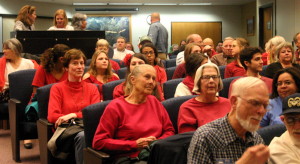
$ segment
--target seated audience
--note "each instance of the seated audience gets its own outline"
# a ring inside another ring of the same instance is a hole
[[[41,87],[50,84],[60,82],[66,80],[68,76],[68,72],[65,69],[63,65],[64,55],[70,48],[66,45],[62,44],[57,44],[52,48],[50,48],[46,50],[45,51],[41,56],[41,67],[38,68],[36,72],[32,83],[33,89],[33,95],[35,94],[38,87]]]
[[[129,84],[129,81],[128,76],[136,66],[143,64],[148,64],[148,61],[145,56],[139,53],[137,53],[133,55],[128,55],[124,58],[125,64],[126,66],[127,64],[127,69],[125,81],[115,87],[113,93],[113,97],[114,99],[122,96],[126,96],[125,97],[129,95],[131,88]],[[154,95],[159,101],[163,101],[164,99],[164,98],[161,86],[157,84],[153,91],[152,95]]]
[[[126,45],[125,49],[126,47],[126,49],[131,51],[134,52],[134,48],[131,42],[127,42]]]
[[[283,68],[294,67],[298,69],[300,69],[300,65],[299,65],[295,63],[294,52],[293,46],[288,42],[285,42],[277,46],[276,47],[274,54],[274,57],[276,62],[274,62],[267,66],[265,73],[267,77],[271,78],[275,75],[277,71]]]
[[[95,103],[100,102],[100,96],[97,87],[93,84],[85,82],[82,79],[86,58],[84,54],[80,50],[72,49],[67,51],[64,57],[64,61],[63,65],[68,73],[68,77],[67,80],[61,82],[53,85],[50,92],[48,111],[48,121],[54,124],[56,128],[63,123],[67,123],[70,119],[75,118],[82,118],[82,109],[87,106]],[[76,163],[79,164],[83,164],[83,149],[85,146],[84,132],[82,131],[77,133],[74,139],[74,144]],[[72,152],[72,150],[69,151]]]
[[[79,13],[75,13],[73,16],[72,21],[72,25],[74,29],[75,30],[80,31],[84,31],[86,29],[87,23],[87,15],[85,14]]]
[[[297,48],[295,52],[295,59],[297,64],[300,64],[300,55],[299,57],[300,53],[299,55],[300,51],[300,32],[297,32],[294,36],[293,40],[295,44],[295,45]]]
[[[93,148],[99,150],[107,152],[117,161],[119,158],[126,157],[138,159],[137,157],[142,149],[147,147],[154,141],[158,139],[162,139],[172,135],[174,135],[174,128],[164,107],[155,97],[151,95],[156,84],[156,71],[152,66],[145,64],[135,67],[129,75],[130,85],[132,85],[132,89],[130,93],[127,97],[120,97],[111,101],[106,108],[101,118],[93,140]]]
[[[216,49],[217,54],[224,52],[222,50],[223,45],[223,41],[219,41],[217,44]]]
[[[133,55],[135,53],[132,51],[128,50],[124,47],[126,47],[126,39],[123,37],[121,36],[117,38],[116,49],[115,47],[114,52],[113,59],[116,59],[123,60],[127,54],[129,54]]]
[[[278,71],[275,75],[273,79],[272,88],[272,93],[270,97],[269,107],[267,108],[272,109],[266,113],[262,120],[260,124],[261,127],[263,127],[276,124],[283,124],[279,116],[282,112],[282,100],[286,97],[292,94],[299,92],[300,80],[300,70],[297,69],[293,67],[289,67]]]
[[[202,41],[202,39],[200,35],[198,34],[191,34],[189,35],[188,35],[186,40],[186,44],[193,43],[195,43],[201,45]],[[184,53],[186,52],[182,51],[178,53],[176,59],[176,65],[178,65],[184,62]]]
[[[15,38],[11,38],[3,43],[3,55],[0,59],[0,92],[1,96],[0,103],[4,103],[8,102],[9,96],[9,82],[8,75],[11,73],[22,70],[29,69],[34,69],[34,64],[31,60],[23,58],[21,54],[23,50],[22,44]],[[32,142],[29,140],[24,140],[24,146],[27,150],[32,148]]]
[[[158,84],[162,86],[163,83],[167,81],[167,77],[165,69],[163,68],[163,64],[161,63],[159,58],[158,57],[158,52],[154,45],[151,43],[146,43],[148,44],[144,44],[140,50],[140,51],[147,59],[150,65],[151,65],[155,68],[157,75],[156,81],[160,83]]]
[[[184,78],[182,82],[178,84],[176,89],[174,97],[185,96],[189,95],[193,95],[194,93],[192,92],[194,87],[194,80],[197,69],[202,65],[208,62],[208,57],[203,54],[197,53],[193,53],[189,55],[185,61],[187,62],[185,63],[184,63],[186,71],[187,76]]]
[[[100,98],[101,102],[103,100],[102,85],[112,81],[119,80],[119,79],[118,75],[112,72],[111,65],[109,61],[109,59],[106,52],[102,51],[95,51],[95,52],[92,57],[92,58],[88,72],[84,74],[83,79],[85,81],[89,83],[94,83],[99,85]]]
[[[246,78],[241,78],[234,83],[231,97],[229,98],[231,106],[230,112],[224,117],[211,122],[199,127],[194,134],[190,143],[188,151],[188,164],[211,163],[225,163],[248,164],[263,164],[269,159],[269,150],[267,146],[263,145],[263,139],[255,132],[259,127],[259,123],[261,119],[266,112],[266,108],[269,101],[268,90],[264,82],[258,78],[250,77],[244,77]]]
[[[269,40],[265,45],[265,50],[266,52],[262,54],[263,64],[264,65],[268,65],[277,61],[278,59],[274,56],[277,56],[273,53],[275,53],[275,48],[276,50],[277,46],[285,42],[286,42],[284,38],[280,36],[275,36]]]
[[[96,50],[107,52],[105,53],[109,54],[110,46],[107,40],[103,39],[99,39],[96,43],[96,46],[95,51],[98,51]],[[118,71],[120,69],[120,65],[118,64],[119,63],[111,59],[109,59],[111,65],[113,70],[116,71]]]
[[[72,26],[68,25],[68,19],[66,13],[63,9],[58,9],[55,13],[53,22],[54,26],[52,26],[48,29],[49,31],[62,30],[74,30],[74,28]]]
[[[225,69],[225,72],[224,77],[226,78],[238,76],[244,76],[246,72],[240,61],[240,52],[245,48],[249,46],[249,44],[247,40],[243,38],[236,38],[232,43],[232,54],[236,59],[232,62],[227,65]]]
[[[266,83],[267,86],[270,94],[272,93],[272,84],[273,80],[264,76],[261,76],[259,72],[263,71],[262,70],[263,65],[262,56],[262,51],[260,48],[256,47],[248,47],[241,51],[240,56],[240,61],[242,65],[245,69],[246,71],[246,75],[245,73],[244,77],[250,76],[259,78]],[[234,79],[231,83],[230,85],[228,97],[230,97],[230,95],[233,83],[238,79]]]
[[[283,107],[282,112],[280,117],[284,124],[287,130],[287,131],[283,133],[280,137],[274,137],[269,146],[270,151],[270,155],[269,164],[294,164],[299,163],[300,159],[300,146],[299,148],[300,140],[300,134],[299,136],[300,130],[300,105],[299,107],[300,101],[300,96],[299,92],[289,96],[283,99]]]
[[[234,39],[231,37],[226,37],[224,40],[222,47],[222,53],[217,54],[212,57],[211,58],[211,62],[219,66],[226,65],[234,61],[235,59],[235,58],[232,53],[232,43]]]
[[[192,91],[199,95],[198,96],[187,101],[182,104],[179,111],[178,118],[178,129],[179,133],[189,132],[190,131],[195,131],[199,127],[205,124],[214,120],[225,116],[230,110],[230,101],[226,98],[216,96],[219,91],[223,89],[223,85],[218,66],[212,63],[207,63],[198,68],[195,77],[194,87]]]
[[[201,53],[201,46],[199,44],[195,43],[190,43],[186,45],[184,52],[184,60],[181,64],[177,65],[177,66],[172,77],[172,79],[181,78],[187,77],[186,76],[186,65],[185,61],[186,61],[190,54],[195,53]]]
[[[15,31],[31,31],[35,30],[35,28],[34,24],[37,16],[36,15],[36,7],[34,6],[26,5],[21,8],[15,21],[14,30]]]

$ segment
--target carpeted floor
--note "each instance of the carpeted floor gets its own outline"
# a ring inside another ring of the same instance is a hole
[[[0,129],[0,164],[18,164],[12,158],[11,140],[10,135],[10,130],[6,130]],[[22,164],[36,164],[40,163],[39,146],[38,140],[33,140],[33,149],[25,149],[23,145],[23,141],[19,144],[21,145],[20,150],[20,155]]]

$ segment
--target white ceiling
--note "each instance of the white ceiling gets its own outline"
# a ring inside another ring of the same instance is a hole
[[[237,5],[248,4],[246,3],[257,1],[255,0],[26,0],[28,1],[43,2],[47,3],[64,4],[69,5],[73,5],[73,3],[177,3],[175,4],[184,3],[211,3],[211,5]]]

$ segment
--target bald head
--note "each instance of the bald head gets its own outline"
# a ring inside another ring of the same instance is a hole
[[[212,47],[213,48],[214,48],[214,44],[212,39],[210,38],[205,38],[203,41],[203,42],[205,46],[208,45]]]
[[[154,22],[160,21],[160,14],[158,13],[152,13],[151,16],[151,23],[155,23]]]
[[[190,34],[186,39],[187,43],[198,43],[198,44],[202,43],[202,39],[200,35],[198,34]]]

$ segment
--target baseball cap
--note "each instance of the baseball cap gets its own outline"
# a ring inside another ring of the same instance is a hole
[[[140,37],[140,43],[144,41],[148,41],[152,42],[152,40],[149,36],[145,35],[145,36]]]
[[[300,113],[300,93],[297,93],[293,94],[284,98],[283,103],[283,110],[282,108],[283,112],[280,114],[282,115],[290,113]]]

